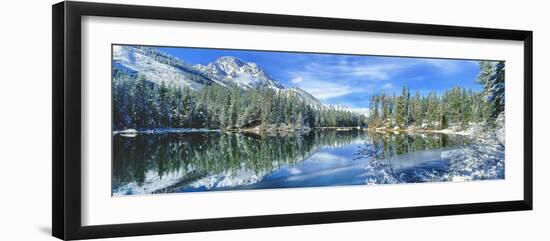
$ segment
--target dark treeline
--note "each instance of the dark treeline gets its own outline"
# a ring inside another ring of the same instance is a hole
[[[365,121],[363,116],[335,107],[316,108],[302,100],[294,92],[278,91],[269,88],[244,90],[238,87],[225,87],[217,84],[207,85],[197,90],[161,84],[155,84],[146,80],[143,75],[131,74],[115,69],[113,76],[113,121],[114,129],[118,130],[132,128],[138,129],[157,128],[195,128],[228,129],[246,128],[258,126],[262,128],[290,128],[352,126],[363,125]]]
[[[396,126],[400,127],[419,126],[431,128],[447,128],[449,123],[454,123],[467,124],[470,122],[479,122],[487,119],[487,112],[485,111],[487,103],[484,99],[483,93],[465,89],[460,87],[455,87],[439,95],[435,92],[431,92],[427,95],[423,96],[417,91],[413,96],[407,87],[403,87],[402,91],[400,95],[375,95],[371,97],[371,114],[369,120],[370,126],[375,127],[381,126],[392,127]]]
[[[451,123],[466,126],[470,123],[491,122],[504,112],[504,62],[482,62],[480,65],[480,73],[477,81],[483,86],[483,90],[478,92],[459,87],[455,87],[439,95],[435,92],[431,92],[426,95],[422,95],[417,91],[413,95],[407,87],[403,87],[400,95],[394,95],[381,94],[371,96],[370,103],[370,113],[368,121],[370,127],[388,127],[392,128],[396,126],[402,128],[413,126],[429,128],[444,129],[448,127]]]

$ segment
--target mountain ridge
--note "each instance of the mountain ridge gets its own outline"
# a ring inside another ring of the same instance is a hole
[[[268,87],[274,89],[284,89],[284,86],[279,82],[271,77],[261,68],[256,63],[250,62],[246,62],[238,58],[231,56],[221,56],[213,62],[206,65],[199,65],[201,64],[194,65],[194,68],[210,76],[214,81],[224,85],[231,83],[237,84],[238,86],[243,88]]]
[[[172,85],[180,87],[187,87],[192,90],[196,90],[201,88],[206,85],[212,85],[217,84],[225,87],[236,86],[243,89],[262,88],[269,88],[279,92],[283,92],[289,95],[295,95],[300,99],[314,108],[319,109],[331,108],[305,90],[297,87],[292,87],[286,88],[278,81],[272,77],[256,63],[244,61],[236,57],[230,56],[221,56],[214,61],[205,65],[199,64],[192,65],[179,58],[172,56],[165,52],[152,47],[148,47],[125,45],[113,45],[112,65],[113,69],[134,75],[140,74],[144,76],[147,81],[157,84],[163,84]]]

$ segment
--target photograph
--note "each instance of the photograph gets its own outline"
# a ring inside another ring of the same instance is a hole
[[[112,44],[111,49],[111,159],[111,196],[291,188],[331,187],[358,185],[406,184],[505,180],[505,61],[499,60],[367,55],[347,53],[320,53],[285,51],[208,48],[179,46],[160,46]]]
[[[2,204],[0,208],[0,240],[47,241],[57,240],[138,241],[282,241],[287,240],[342,241],[363,239],[421,241],[475,241],[540,240],[549,237],[550,203],[550,165],[546,151],[550,137],[550,80],[545,71],[550,51],[550,15],[544,1],[406,1],[328,1],[302,0],[262,1],[54,0],[5,1],[2,13],[2,107]]]

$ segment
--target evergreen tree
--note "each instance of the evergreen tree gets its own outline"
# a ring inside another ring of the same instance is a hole
[[[478,77],[478,82],[484,86],[484,91],[487,104],[485,105],[485,109],[488,114],[488,117],[495,119],[500,114],[504,112],[504,102],[505,90],[504,86],[505,74],[505,66],[503,61],[495,63],[495,62],[484,61],[480,63],[480,73]]]
[[[421,126],[423,122],[425,110],[423,110],[423,103],[422,98],[419,91],[416,91],[412,107],[413,116],[413,120],[416,126]]]
[[[407,97],[407,89],[405,86],[402,88],[402,92],[400,96],[398,97],[396,105],[396,114],[395,112],[396,125],[403,127],[406,125],[407,117]]]
[[[505,104],[505,66],[504,62],[497,62],[495,72],[489,80],[487,88],[488,88],[488,100],[491,104],[491,117],[496,118],[502,113],[504,112]]]
[[[274,126],[284,126],[288,128],[304,126],[315,127],[328,127],[364,125],[368,121],[369,126],[406,127],[413,125],[419,127],[426,123],[429,128],[443,128],[451,124],[461,124],[464,128],[471,122],[481,122],[494,119],[504,112],[504,63],[483,62],[478,80],[484,87],[483,92],[476,92],[459,87],[455,87],[438,95],[434,91],[423,97],[418,90],[412,97],[408,87],[403,87],[400,94],[389,95],[384,93],[370,96],[370,111],[368,118],[334,106],[319,108],[314,108],[296,95],[285,92],[276,92],[271,89],[243,89],[236,87],[226,87],[218,85],[207,85],[197,90],[170,85],[163,82],[157,84],[147,81],[145,76],[123,72],[119,70],[113,71],[113,125],[115,129],[138,128],[136,129],[167,127],[192,128],[245,128],[259,126],[266,128]]]

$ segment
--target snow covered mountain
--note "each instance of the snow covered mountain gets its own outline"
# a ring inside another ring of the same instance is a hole
[[[207,65],[191,65],[181,60],[153,48],[145,47],[115,45],[113,48],[113,68],[132,74],[141,74],[149,81],[158,84],[163,82],[168,85],[187,86],[193,89],[197,89],[204,85],[210,85],[216,83],[225,86],[237,85],[242,88],[259,88],[268,87],[274,89],[284,89],[283,85],[269,76],[268,74],[255,63],[245,62],[237,58],[229,56],[221,57],[214,62]]]
[[[294,88],[289,88],[284,90],[287,94],[291,95],[295,95],[297,96],[303,101],[307,103],[312,107],[316,109],[321,109],[325,108],[325,106],[322,102],[306,91],[302,89],[297,87],[292,87]]]
[[[237,86],[244,89],[257,88],[270,88],[278,92],[283,92],[289,95],[295,95],[316,109],[321,109],[326,108],[324,104],[305,90],[298,88],[286,88],[278,81],[269,76],[266,72],[255,63],[250,62],[246,62],[235,57],[229,56],[220,57],[213,62],[206,65],[192,65],[157,49],[148,47],[128,46],[115,45],[113,48],[113,69],[133,75],[141,75],[145,77],[147,81],[157,84],[163,83],[169,85],[188,87],[192,90],[200,89],[202,86],[217,84],[227,87],[232,86]]]
[[[215,62],[206,65],[208,66],[200,65],[195,65],[194,68],[210,77],[214,81],[225,86],[231,84],[235,84],[243,88],[257,88],[268,87],[274,89],[283,89],[284,87],[277,81],[273,79],[262,69],[255,63],[245,62],[237,58],[229,56],[219,57]]]
[[[141,74],[149,81],[158,84],[163,82],[168,85],[172,85],[184,87],[186,86],[192,89],[198,89],[204,85],[212,84],[212,80],[199,71],[195,70],[192,66],[153,48],[144,47],[124,46],[114,45],[112,55],[113,63],[113,68],[130,74]]]

